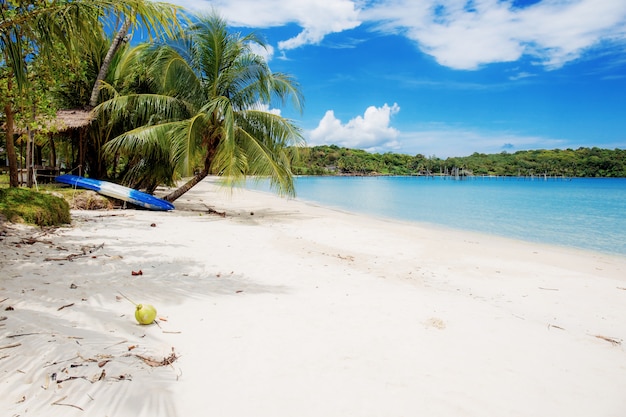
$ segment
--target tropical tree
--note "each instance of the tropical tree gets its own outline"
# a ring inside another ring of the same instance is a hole
[[[179,26],[176,17],[178,8],[164,3],[157,3],[147,0],[32,0],[27,2],[19,0],[5,0],[0,5],[0,64],[7,69],[6,74],[7,78],[6,85],[10,99],[3,102],[6,121],[6,142],[9,165],[11,186],[18,186],[17,163],[13,139],[13,124],[17,103],[25,94],[25,90],[29,85],[29,65],[34,54],[45,56],[50,66],[55,66],[54,52],[58,51],[57,46],[61,44],[68,56],[73,56],[78,45],[82,45],[103,30],[103,22],[121,20],[135,24],[142,24],[151,29],[157,25],[167,32],[171,32]],[[99,87],[98,80],[95,87]]]
[[[272,185],[281,193],[294,194],[291,164],[293,146],[304,144],[300,130],[292,121],[269,109],[277,100],[283,105],[290,97],[297,109],[302,109],[302,96],[294,79],[287,74],[271,72],[265,58],[253,51],[255,46],[266,46],[257,36],[229,32],[224,20],[214,14],[201,18],[174,42],[139,46],[131,53],[135,57],[134,67],[143,71],[152,88],[152,93],[120,95],[99,105],[95,111],[106,114],[113,123],[130,123],[137,127],[118,136],[107,143],[106,148],[112,153],[126,156],[128,163],[132,164],[127,181],[137,181],[139,175],[153,185],[158,182],[170,183],[181,176],[195,175],[183,185],[165,197],[169,201],[175,200],[211,173],[219,174],[232,184],[250,175],[268,176]]]

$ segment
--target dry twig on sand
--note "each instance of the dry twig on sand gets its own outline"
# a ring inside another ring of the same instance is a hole
[[[172,348],[172,352],[169,356],[165,357],[161,360],[153,358],[151,358],[136,354],[134,355],[143,361],[148,365],[152,367],[158,367],[171,365],[173,363],[179,358],[174,351],[174,348]]]
[[[104,248],[104,243],[100,244],[91,248],[87,246],[82,248],[82,253],[76,253],[70,254],[64,257],[57,258],[53,258],[49,257],[45,258],[44,261],[73,261],[73,259],[87,256],[92,254],[98,250]]]
[[[57,400],[50,404],[52,405],[67,406],[76,408],[82,411],[84,411],[82,408],[76,405],[63,403],[60,402],[64,400],[68,397],[66,396],[63,397]]]
[[[614,345],[614,346],[621,345],[621,340],[619,340],[612,338],[600,335],[595,335],[595,337],[606,341]]]

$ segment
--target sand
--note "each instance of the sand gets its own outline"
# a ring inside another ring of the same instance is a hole
[[[266,417],[534,416],[626,416],[626,258],[363,216],[252,191],[223,192],[209,178],[182,197],[173,213],[130,210],[72,211],[73,226],[52,230],[6,225],[0,245],[0,415],[5,416],[175,416]],[[157,307],[157,324],[142,327],[134,321],[134,305],[124,297]]]

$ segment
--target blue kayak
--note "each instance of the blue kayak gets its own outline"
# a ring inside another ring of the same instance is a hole
[[[95,191],[103,195],[131,203],[148,209],[166,211],[175,209],[173,204],[167,201],[137,190],[117,184],[105,181],[66,174],[55,177],[55,180],[58,182]]]

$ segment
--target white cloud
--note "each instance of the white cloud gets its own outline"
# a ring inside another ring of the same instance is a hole
[[[336,117],[333,110],[328,110],[315,129],[309,132],[308,145],[334,144],[340,146],[363,149],[374,152],[392,151],[398,147],[397,139],[399,134],[398,130],[390,126],[391,116],[399,112],[400,108],[395,102],[392,106],[385,104],[381,107],[369,106],[362,116],[358,116],[344,123]]]
[[[557,68],[579,57],[591,48],[606,42],[626,42],[626,0],[543,0],[528,7],[514,7],[512,0],[380,0],[374,2],[358,0],[173,0],[173,2],[191,10],[208,11],[215,9],[233,25],[257,28],[278,27],[296,23],[302,29],[297,35],[279,42],[278,48],[285,50],[318,43],[327,35],[352,29],[366,22],[386,33],[402,34],[414,41],[422,51],[432,56],[442,65],[453,68],[471,70],[490,63],[517,61],[524,56],[532,57],[540,64],[550,68]]]
[[[355,1],[347,0],[300,0],[296,1],[278,0],[234,0],[194,1],[174,0],[175,3],[192,10],[201,11],[209,11],[214,9],[232,25],[257,28],[284,26],[293,22],[303,28],[299,34],[289,39],[279,42],[279,48],[286,50],[309,44],[317,44],[328,34],[340,32],[354,28],[361,24],[358,15],[358,9]]]
[[[484,64],[515,61],[526,55],[536,58],[540,63],[550,68],[556,68],[579,57],[589,48],[597,45],[604,41],[626,41],[626,2],[617,0],[545,0],[525,8],[513,8],[511,1],[491,0],[432,0],[417,2],[410,0],[384,0],[361,14],[363,19],[378,24],[380,30],[403,34],[415,41],[424,52],[431,55],[442,65],[457,69],[475,69]]]

